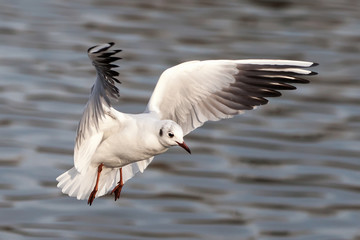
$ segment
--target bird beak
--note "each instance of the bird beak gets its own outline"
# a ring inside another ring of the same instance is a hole
[[[182,143],[176,142],[179,146],[186,150],[189,154],[191,154],[191,150],[190,149],[185,143],[185,142]]]

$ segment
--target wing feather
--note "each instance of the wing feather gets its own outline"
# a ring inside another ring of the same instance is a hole
[[[168,69],[161,75],[150,100],[147,107],[147,111],[157,114],[160,119],[171,119],[178,123],[183,129],[185,135],[209,120],[215,121],[224,118],[228,118],[241,113],[245,110],[251,110],[258,106],[263,105],[268,103],[267,97],[276,97],[281,96],[280,90],[292,90],[297,88],[291,84],[301,83],[302,84],[310,82],[300,76],[307,76],[317,74],[314,72],[305,68],[314,66],[318,64],[312,62],[285,60],[249,59],[251,60],[218,60],[196,61],[186,62]]]
[[[74,149],[74,164],[76,169],[81,173],[86,170],[90,163],[92,157],[101,141],[103,140],[105,124],[108,127],[111,120],[112,122],[111,111],[111,99],[119,99],[119,91],[114,82],[121,82],[116,78],[119,74],[111,68],[117,67],[118,66],[111,63],[121,58],[115,57],[112,56],[121,51],[119,50],[108,50],[115,44],[113,43],[104,44],[95,46],[88,49],[88,55],[96,70],[97,77],[95,82],[91,89],[91,93],[88,101],[86,105],[81,119],[78,125],[77,130],[76,142]]]
[[[151,157],[151,158],[133,163],[127,165],[123,167],[122,166],[123,179],[124,183],[130,179],[140,171],[142,173],[151,162],[152,161],[154,157]],[[117,179],[117,183],[120,179],[120,174],[118,174]]]

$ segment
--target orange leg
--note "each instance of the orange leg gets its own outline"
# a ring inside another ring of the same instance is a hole
[[[123,181],[122,172],[122,168],[119,169],[120,173],[120,181],[119,181],[117,186],[112,190],[111,194],[114,193],[115,193],[115,201],[120,198],[120,194],[123,186],[124,185]]]
[[[96,194],[98,190],[98,185],[100,177],[101,172],[102,170],[103,164],[100,164],[98,167],[98,171],[97,175],[96,184],[93,190],[90,195],[88,200],[88,204],[91,206],[93,201],[95,198]]]

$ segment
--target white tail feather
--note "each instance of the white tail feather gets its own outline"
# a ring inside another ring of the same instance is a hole
[[[87,199],[95,186],[97,174],[97,167],[90,165],[86,170],[81,173],[74,167],[69,170],[58,177],[57,178],[58,183],[57,187],[61,189],[63,193],[81,200]],[[103,166],[99,181],[98,187],[98,191],[95,198],[105,195],[111,191],[117,184],[120,180],[120,173],[118,168],[108,168]],[[151,159],[144,160],[127,165],[123,167],[123,183],[127,182],[130,179],[138,172],[143,172],[147,166],[151,163],[153,157],[149,158]]]
[[[92,166],[90,165],[87,170],[80,174],[74,167],[69,170],[61,175],[56,179],[60,183],[58,183],[57,187],[61,188],[63,193],[67,194],[72,197],[76,197],[78,199],[87,199],[92,191],[95,185],[97,173],[97,167]],[[98,190],[96,197],[102,196],[106,194],[116,186],[117,182],[116,180],[120,178],[117,175],[118,169],[109,168],[103,167],[100,177],[99,181]]]

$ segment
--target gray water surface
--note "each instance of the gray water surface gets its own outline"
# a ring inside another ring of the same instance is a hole
[[[360,54],[360,2],[355,0],[251,1],[162,1],[10,0],[2,0],[0,11],[0,239],[208,239],[246,239],[327,240],[360,239],[360,80],[359,76]],[[115,105],[119,111],[138,113],[143,111],[159,76],[166,68],[188,60],[266,58],[307,60],[321,63],[316,69],[320,74],[311,78],[312,84],[298,86],[298,90],[284,93],[283,97],[270,100],[270,104],[229,120],[208,123],[185,138],[194,153],[190,155],[178,147],[157,157],[145,172],[130,180],[123,189],[121,200],[114,202],[113,195],[95,199],[93,206],[61,194],[54,178],[72,166],[72,159],[75,130],[95,77],[94,71],[85,52],[92,45],[112,41],[122,50],[120,63],[121,99]]]

